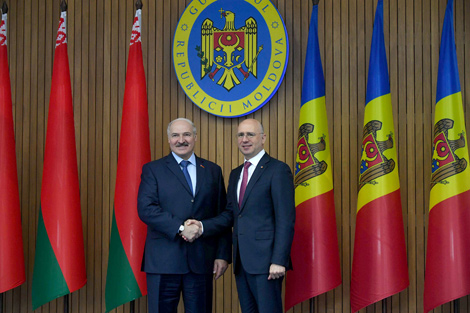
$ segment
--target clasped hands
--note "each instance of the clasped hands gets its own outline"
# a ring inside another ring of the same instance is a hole
[[[194,219],[189,219],[184,222],[184,230],[179,234],[183,239],[188,242],[192,242],[198,238],[202,235],[202,223]],[[214,266],[213,271],[215,280],[222,276],[226,270],[228,266],[228,261],[221,259],[216,259],[214,262]]]
[[[189,219],[184,222],[184,229],[180,234],[180,235],[184,240],[188,242],[192,242],[198,238],[202,235],[202,226],[201,222],[193,219]]]

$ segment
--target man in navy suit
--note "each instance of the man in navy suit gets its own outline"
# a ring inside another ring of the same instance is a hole
[[[169,123],[167,131],[171,153],[167,156],[143,166],[138,196],[138,214],[142,221],[147,224],[148,228],[142,265],[142,270],[147,273],[148,300],[149,313],[176,313],[181,292],[186,312],[205,313],[212,313],[212,276],[216,279],[224,273],[231,259],[230,227],[220,227],[216,229],[210,225],[190,225],[184,222],[190,219],[205,220],[216,216],[226,207],[226,193],[221,168],[215,164],[194,155],[194,147],[196,140],[196,128],[190,120],[179,118]]]
[[[253,119],[247,119],[239,124],[237,136],[239,149],[245,158],[245,163],[231,171],[227,194],[228,201],[227,210],[218,216],[209,220],[202,221],[203,225],[222,229],[233,222],[233,263],[241,309],[243,313],[282,313],[282,281],[286,271],[291,268],[290,251],[294,233],[295,211],[293,175],[288,165],[269,156],[264,149],[266,137],[261,123]],[[198,221],[189,221],[196,224]]]
[[[291,268],[290,252],[294,233],[295,213],[294,189],[292,172],[286,164],[271,157],[264,151],[264,145],[266,138],[262,125],[257,120],[247,119],[239,124],[237,136],[239,149],[245,158],[244,164],[233,170],[230,175],[228,191],[228,202],[234,217],[233,244],[234,268],[240,303],[243,313],[282,313],[282,280],[285,275],[286,270]],[[243,186],[246,179],[246,190]]]

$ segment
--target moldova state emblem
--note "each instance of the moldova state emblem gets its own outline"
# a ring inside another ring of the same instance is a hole
[[[376,184],[375,179],[392,172],[395,167],[395,161],[392,159],[388,159],[384,154],[385,151],[393,147],[393,138],[392,134],[388,134],[388,140],[382,141],[377,141],[377,133],[382,127],[382,122],[376,120],[372,120],[365,125],[363,129],[362,155],[360,167],[360,175],[359,190],[366,184]]]
[[[464,158],[460,158],[455,154],[455,150],[465,147],[465,139],[463,133],[459,134],[459,138],[455,140],[450,140],[448,137],[448,130],[453,128],[454,124],[454,121],[450,119],[442,119],[435,124],[434,129],[433,154],[432,159],[432,168],[431,189],[438,183],[446,184],[445,179],[464,171],[467,166],[467,162]]]
[[[202,38],[201,47],[195,47],[201,60],[201,80],[208,74],[210,79],[214,80],[215,75],[222,69],[223,73],[217,83],[229,91],[236,85],[242,84],[234,72],[234,69],[238,69],[245,80],[251,73],[256,79],[257,75],[257,58],[264,46],[259,47],[258,52],[256,47],[257,39],[257,22],[251,17],[246,20],[244,26],[235,30],[235,15],[233,12],[220,9],[221,17],[225,17],[225,27],[221,30],[213,26],[213,21],[208,18],[203,22],[201,32]],[[215,63],[215,70],[211,71]],[[242,67],[245,65],[246,70]]]
[[[173,46],[173,58],[176,74],[181,87],[189,98],[202,109],[212,114],[224,117],[238,117],[254,112],[265,104],[276,92],[283,79],[288,57],[288,39],[284,23],[277,10],[269,0],[192,0],[181,17],[176,30]]]
[[[318,143],[309,144],[309,134],[313,132],[315,126],[309,123],[305,123],[299,128],[299,132],[297,149],[297,156],[294,183],[296,188],[299,185],[304,185],[307,180],[322,174],[327,170],[327,162],[318,160],[315,156],[317,152],[325,150],[326,144],[323,135]]]

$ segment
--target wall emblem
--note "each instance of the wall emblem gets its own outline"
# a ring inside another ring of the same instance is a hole
[[[277,90],[283,79],[288,57],[288,40],[285,26],[277,10],[269,0],[193,0],[180,18],[175,34],[173,46],[173,61],[178,80],[186,95],[200,108],[212,114],[224,117],[238,117],[254,112],[270,100]]]
[[[431,189],[438,183],[446,184],[448,183],[445,179],[464,171],[467,166],[467,160],[460,158],[455,154],[455,150],[465,147],[465,138],[463,133],[459,134],[459,138],[455,140],[450,140],[448,137],[448,130],[453,128],[454,124],[454,121],[450,119],[442,119],[435,124],[434,131],[433,151],[432,162],[432,168]]]
[[[395,161],[392,159],[388,159],[384,154],[385,151],[393,147],[393,138],[392,134],[388,134],[388,140],[382,141],[377,141],[377,133],[382,127],[382,122],[376,120],[372,120],[365,125],[363,129],[362,155],[361,159],[359,189],[360,189],[366,184],[378,184],[375,180],[377,178],[392,172],[395,167]]]
[[[320,151],[324,151],[326,149],[325,136],[319,138],[319,143],[309,143],[309,134],[313,132],[315,126],[309,123],[305,123],[299,128],[299,132],[297,150],[297,156],[294,181],[295,187],[302,185],[307,185],[306,181],[322,174],[326,171],[328,165],[325,161],[321,161],[315,157],[315,154]]]

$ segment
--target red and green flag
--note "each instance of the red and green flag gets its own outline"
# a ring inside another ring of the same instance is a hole
[[[362,143],[362,152],[360,169],[355,238],[351,283],[351,310],[355,312],[371,304],[386,298],[403,290],[409,285],[409,281],[405,240],[403,222],[395,136],[391,98],[383,29],[383,1],[379,0],[376,10],[371,47]]]
[[[106,308],[107,312],[123,304],[136,299],[147,294],[145,273],[141,271],[141,266],[147,230],[147,226],[139,219],[137,211],[137,197],[140,180],[140,175],[144,164],[151,161],[146,83],[142,55],[141,32],[141,8],[136,10],[130,43],[123,108],[117,172],[115,189],[114,210],[112,225],[106,285]]]
[[[447,5],[442,32],[440,51],[435,111],[430,200],[424,291],[424,312],[427,312],[445,303],[470,294],[470,253],[469,249],[470,229],[470,178],[469,157],[464,115],[455,44],[453,22],[453,0],[449,0]]]
[[[334,201],[332,167],[325,100],[325,84],[318,40],[318,5],[314,5],[312,11],[306,57],[302,93],[295,173],[295,193],[296,215],[295,231],[291,254],[294,270],[287,272],[286,281],[285,306],[286,311],[295,305],[332,289],[341,284],[341,275]]]
[[[67,49],[66,24],[66,10],[61,12],[56,41],[48,118],[41,195],[41,203],[39,212],[32,286],[32,298],[33,310],[54,299],[73,292],[84,286],[87,280],[86,275],[82,224],[74,124],[72,97]]]
[[[9,72],[7,48],[7,11],[5,4],[0,25],[0,294],[16,287],[25,282],[25,271],[20,208],[15,147],[14,126],[13,122],[12,107],[11,88]]]

